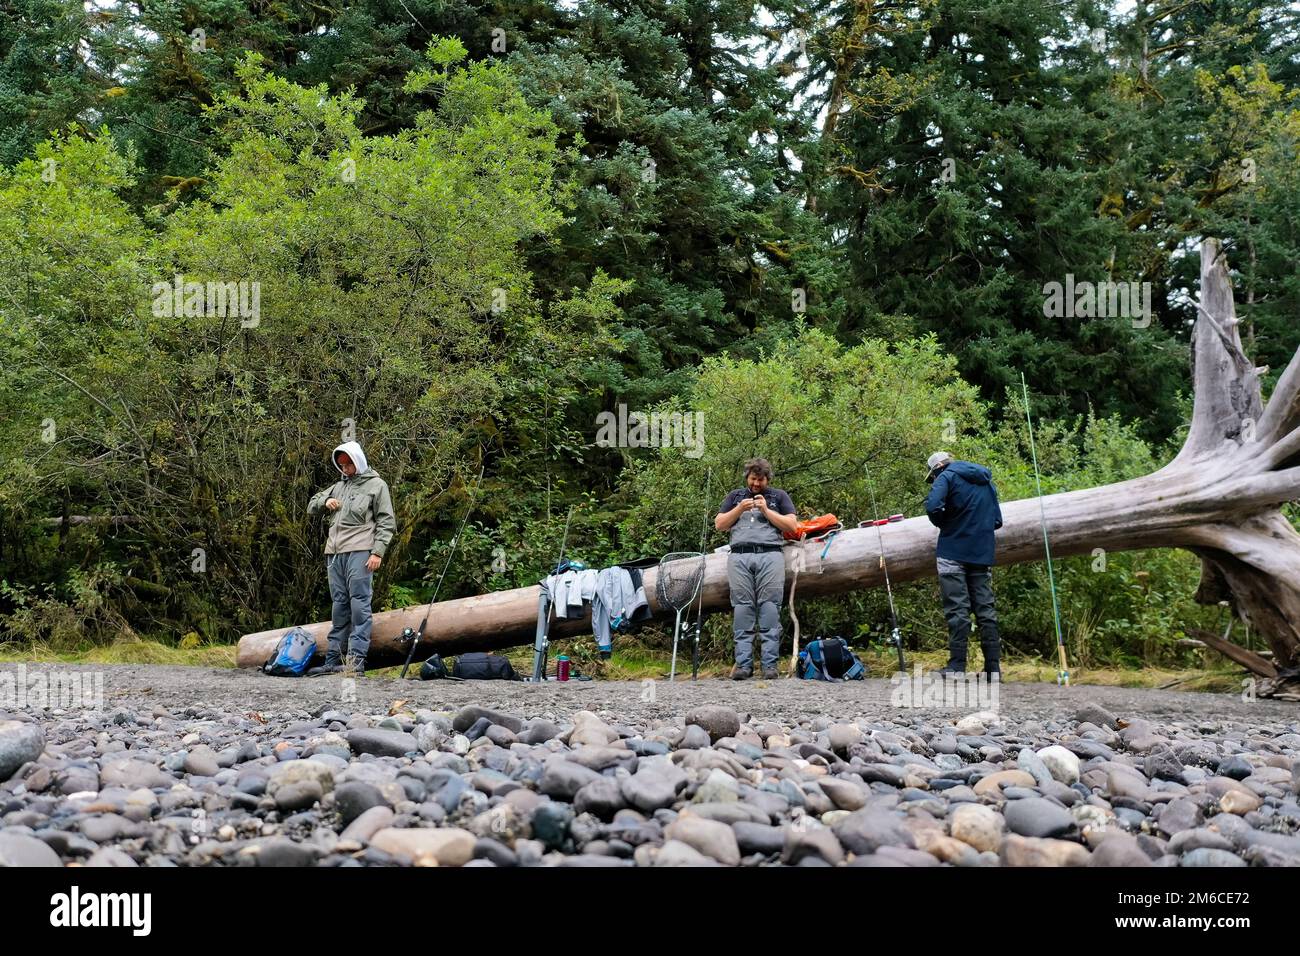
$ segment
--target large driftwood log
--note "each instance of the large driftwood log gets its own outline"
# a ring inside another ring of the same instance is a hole
[[[1193,417],[1185,446],[1171,463],[1151,475],[1110,485],[1046,496],[1043,503],[1055,556],[1156,547],[1186,547],[1202,557],[1203,577],[1198,599],[1208,602],[1230,599],[1235,611],[1269,642],[1276,666],[1261,690],[1266,694],[1295,679],[1300,659],[1300,538],[1278,508],[1300,497],[1300,352],[1292,359],[1265,408],[1260,391],[1259,374],[1242,350],[1227,269],[1216,240],[1202,243],[1201,301],[1191,340],[1195,394]],[[418,658],[429,653],[495,649],[531,642],[535,628],[538,588],[534,586],[438,603],[433,609]],[[785,550],[788,573],[799,567],[799,598],[842,593],[884,584],[875,529],[841,531],[823,559],[821,543],[790,544]],[[883,542],[892,580],[902,582],[933,575],[936,530],[923,516],[883,527]],[[1044,558],[1037,498],[1004,503],[1004,525],[997,535],[998,563],[1005,566]],[[397,640],[404,627],[417,627],[425,610],[418,607],[375,614],[370,663],[381,666],[404,657]],[[708,557],[702,600],[707,611],[729,607],[725,553]],[[239,641],[238,664],[245,667],[261,665],[284,629],[248,634]],[[588,631],[587,621],[558,621],[552,632],[558,636]],[[654,568],[644,578],[653,611],[660,615],[654,595]],[[329,622],[310,625],[323,651]]]

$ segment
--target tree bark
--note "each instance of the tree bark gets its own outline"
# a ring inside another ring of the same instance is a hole
[[[1191,340],[1195,398],[1187,442],[1172,463],[1147,476],[1105,486],[1045,496],[1042,503],[1055,556],[1159,547],[1185,547],[1203,558],[1203,580],[1197,599],[1211,604],[1227,597],[1237,614],[1267,640],[1274,656],[1265,690],[1280,691],[1296,683],[1300,652],[1300,537],[1278,508],[1300,497],[1300,351],[1290,363],[1265,408],[1255,368],[1242,351],[1227,270],[1215,239],[1202,242],[1201,304]],[[433,607],[418,655],[501,648],[533,641],[538,593],[535,586],[443,602]],[[792,543],[786,546],[787,583],[798,568],[800,598],[881,586],[884,580],[876,528],[842,530],[826,551],[821,543]],[[934,575],[936,530],[924,516],[880,528],[891,581],[904,582]],[[1004,526],[996,535],[999,565],[1043,560],[1044,551],[1037,498],[1003,503]],[[397,639],[404,627],[419,627],[425,607],[375,614],[370,663],[381,666],[405,657]],[[722,610],[729,606],[725,553],[708,556],[703,587],[704,610]],[[284,629],[245,635],[238,645],[239,666],[258,666],[269,656]],[[589,621],[555,621],[554,636],[589,632]],[[646,591],[655,617],[666,616],[655,598],[656,568],[645,571]],[[328,622],[310,626],[322,650]]]

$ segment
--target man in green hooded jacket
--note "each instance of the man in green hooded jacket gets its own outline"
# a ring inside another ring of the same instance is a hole
[[[333,612],[325,663],[308,671],[308,677],[349,671],[359,677],[364,673],[372,628],[372,579],[396,530],[395,515],[388,485],[370,466],[359,443],[350,440],[335,448],[331,459],[342,477],[331,486],[312,497],[307,509],[309,515],[332,514],[325,550]]]

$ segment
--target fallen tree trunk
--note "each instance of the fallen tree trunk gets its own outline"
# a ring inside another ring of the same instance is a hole
[[[1270,661],[1248,649],[1232,643],[1217,635],[1203,629],[1189,628],[1187,632],[1198,636],[1198,643],[1204,646],[1208,646],[1251,671],[1269,678],[1277,677],[1277,671]]]
[[[1225,599],[1272,647],[1278,680],[1285,681],[1300,662],[1300,537],[1278,508],[1300,497],[1300,351],[1290,362],[1265,410],[1257,371],[1242,352],[1227,270],[1215,240],[1202,243],[1201,306],[1191,339],[1195,400],[1188,440],[1172,463],[1148,476],[1101,487],[1051,495],[1041,499],[1055,556],[1159,547],[1187,547],[1203,559],[1203,579],[1197,598],[1208,603]],[[533,641],[538,591],[534,586],[438,603],[433,610],[418,655],[496,649]],[[787,580],[799,568],[799,598],[842,593],[884,584],[876,529],[852,529],[839,533],[824,557],[822,544],[803,543],[786,546]],[[881,528],[892,581],[903,582],[933,575],[936,529],[922,516]],[[998,564],[1007,565],[1044,559],[1038,498],[1004,503],[1004,524],[997,536]],[[370,660],[375,666],[398,662],[405,655],[397,642],[403,627],[418,627],[425,609],[418,607],[375,614]],[[729,607],[725,553],[708,557],[702,596],[706,611]],[[284,629],[248,634],[239,641],[238,664],[245,667],[261,665]],[[589,632],[589,621],[556,621],[554,636]],[[645,571],[646,590],[655,616],[664,616],[655,599],[656,568]],[[309,626],[323,651],[329,623]]]

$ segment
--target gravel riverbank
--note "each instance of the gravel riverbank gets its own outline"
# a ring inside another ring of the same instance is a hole
[[[959,707],[908,707],[887,679],[836,685],[792,681],[522,684],[268,678],[255,672],[156,666],[3,665],[0,673],[0,864],[136,866],[277,865],[798,865],[935,866],[1116,865],[1193,866],[1300,865],[1300,712],[1295,705],[1229,696],[1115,688],[1008,684],[996,696]],[[103,708],[39,709],[36,691],[73,675],[103,693]]]

